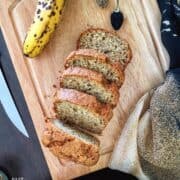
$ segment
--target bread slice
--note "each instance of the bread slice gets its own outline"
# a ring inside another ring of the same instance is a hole
[[[82,132],[66,124],[64,124],[60,121],[59,120],[55,120],[51,123],[49,123],[46,129],[43,134],[42,141],[45,146],[49,148],[52,153],[59,158],[64,158],[85,165],[90,166],[96,164],[99,158],[99,140],[94,137],[88,134]]]
[[[103,75],[108,81],[116,83],[118,87],[120,87],[124,81],[124,72],[119,67],[117,63],[111,64],[109,59],[106,55],[102,53],[98,53],[96,50],[90,49],[80,49],[76,51],[74,51],[66,58],[65,67],[66,68],[70,67],[71,66],[76,67],[74,66],[83,67],[92,70],[96,71],[103,74]]]
[[[98,51],[99,52],[106,54],[110,59],[112,63],[117,62],[119,62],[122,66],[125,70],[125,68],[130,61],[131,57],[131,50],[129,46],[128,42],[121,38],[116,35],[116,34],[103,29],[98,28],[96,29],[90,28],[81,34],[77,43],[77,48],[80,49],[94,49]]]
[[[72,89],[65,89],[61,88],[58,92],[56,101],[54,103],[54,108],[58,119],[60,119],[71,124],[77,125],[76,126],[94,133],[101,133],[102,131],[106,126],[109,121],[112,117],[112,110],[110,106],[108,105],[102,104],[97,101],[95,97],[82,92],[77,91]]]
[[[112,105],[112,106],[116,106],[119,98],[119,92],[118,87],[114,84],[108,84],[106,80],[104,79],[102,74],[94,71],[79,67],[71,67],[63,71],[61,82],[61,87],[67,88],[74,89],[81,91],[94,96],[100,101],[103,103],[108,103]]]

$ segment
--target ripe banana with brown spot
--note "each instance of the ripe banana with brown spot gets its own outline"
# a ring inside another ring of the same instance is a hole
[[[63,7],[64,7],[65,0],[39,0],[38,3],[36,10],[36,11],[33,22],[28,32],[23,45],[23,51],[24,55],[25,55],[32,58],[35,57],[41,53],[45,46],[49,41],[49,40],[57,25],[60,19],[61,19]]]

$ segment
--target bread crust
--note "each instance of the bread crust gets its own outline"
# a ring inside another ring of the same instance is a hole
[[[125,70],[126,67],[130,62],[132,58],[132,51],[128,42],[127,42],[128,41],[124,39],[119,37],[117,33],[113,31],[114,32],[110,31],[106,30],[107,29],[97,28],[90,28],[81,33],[77,41],[76,49],[81,49],[80,46],[80,41],[81,37],[85,35],[87,33],[93,32],[96,31],[96,32],[98,31],[102,31],[106,33],[109,33],[111,35],[116,36],[116,37],[121,39],[123,41],[127,43],[128,47],[128,51],[127,54],[128,58],[125,64],[123,65],[121,65],[122,70]]]
[[[83,107],[94,113],[96,113],[103,117],[105,126],[106,126],[109,121],[112,117],[112,115],[113,115],[111,106],[107,104],[103,104],[97,101],[97,100],[94,96],[90,95],[87,94],[76,90],[70,89],[60,88],[60,89],[57,94],[56,99],[54,103],[54,109],[55,113],[58,114],[57,112],[56,108],[57,104],[63,101],[67,101],[69,102]],[[57,119],[58,117],[58,115],[57,115]]]
[[[78,49],[78,50],[71,52],[67,58],[66,58],[64,67],[66,68],[66,69],[70,67],[70,62],[81,57],[85,57],[91,59],[89,58],[95,59],[103,64],[108,64],[108,66],[110,66],[113,71],[115,71],[118,76],[119,81],[120,80],[117,85],[119,86],[117,87],[120,87],[124,81],[125,77],[122,66],[119,62],[115,63],[112,64],[110,61],[109,57],[103,53],[100,53],[95,50],[91,49]]]
[[[99,158],[99,142],[95,137],[93,138],[97,140],[97,144],[92,144],[77,138],[70,134],[58,128],[54,125],[52,123],[48,123],[46,128],[44,132],[43,131],[42,141],[45,146],[49,148],[49,149],[56,157],[61,158],[68,159],[77,163],[83,164],[89,166],[96,164]]]
[[[79,49],[75,51],[72,51],[67,57],[65,63],[65,68],[66,68],[70,67],[68,65],[68,61],[74,58],[75,57],[83,56],[86,57],[94,58],[100,60],[105,63],[110,61],[109,60],[109,59],[105,54],[97,52],[96,50],[92,49]]]
[[[102,74],[95,71],[90,70],[82,67],[70,67],[66,69],[65,69],[62,74],[62,79],[64,75],[65,76],[75,75],[74,76],[84,77],[90,80],[93,80],[103,84],[108,83],[104,78]]]
[[[82,78],[88,79],[90,81],[95,81],[97,83],[101,84],[105,89],[113,94],[114,98],[114,103],[113,101],[112,106],[116,106],[118,102],[119,98],[119,91],[118,87],[115,83],[111,83],[109,84],[104,78],[102,74],[95,71],[89,70],[85,68],[77,67],[71,67],[65,70],[64,71],[62,75],[61,85],[63,86],[63,78],[66,76],[72,76]]]

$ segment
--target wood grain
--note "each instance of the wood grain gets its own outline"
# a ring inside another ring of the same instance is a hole
[[[112,30],[109,16],[115,4],[111,0],[107,9],[101,9],[96,5],[95,1],[89,0],[75,0],[67,0],[63,20],[56,30],[50,42],[41,55],[33,60],[25,58],[22,54],[22,45],[26,32],[32,21],[33,16],[36,4],[36,0],[22,0],[14,2],[10,5],[7,1],[0,1],[0,13],[2,28],[12,59],[18,77],[30,112],[33,120],[34,125],[40,141],[45,124],[44,117],[52,115],[51,109],[52,105],[52,96],[56,90],[52,85],[59,84],[57,77],[61,74],[58,72],[63,70],[63,65],[65,57],[76,47],[76,42],[80,33],[90,27],[100,27],[108,30]],[[113,147],[116,139],[120,133],[132,108],[140,97],[146,92],[160,83],[163,79],[163,74],[161,67],[151,34],[149,30],[148,25],[143,13],[142,1],[138,0],[134,1],[128,0],[124,1],[120,0],[121,9],[124,14],[125,18],[124,24],[118,34],[129,42],[133,53],[133,57],[125,72],[126,78],[125,82],[120,90],[121,95],[118,105],[115,109],[113,118],[103,133],[99,138],[101,142],[101,156],[99,161],[94,167],[87,167],[66,161],[62,163],[57,159],[45,148],[41,145],[53,179],[69,179],[75,177],[106,167]]]

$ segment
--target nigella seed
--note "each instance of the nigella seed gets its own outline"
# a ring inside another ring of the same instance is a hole
[[[43,8],[47,6],[47,3],[43,3],[42,7],[43,5]]]
[[[43,18],[40,18],[40,21],[43,21]]]
[[[49,6],[45,8],[47,9],[45,10],[49,10],[53,7]]]
[[[40,17],[41,16],[36,17],[39,19]]]
[[[41,2],[38,2],[38,5],[41,5]]]
[[[40,14],[41,10],[39,8],[37,11],[37,14]]]
[[[34,37],[37,37],[36,33],[35,35],[34,33]]]

